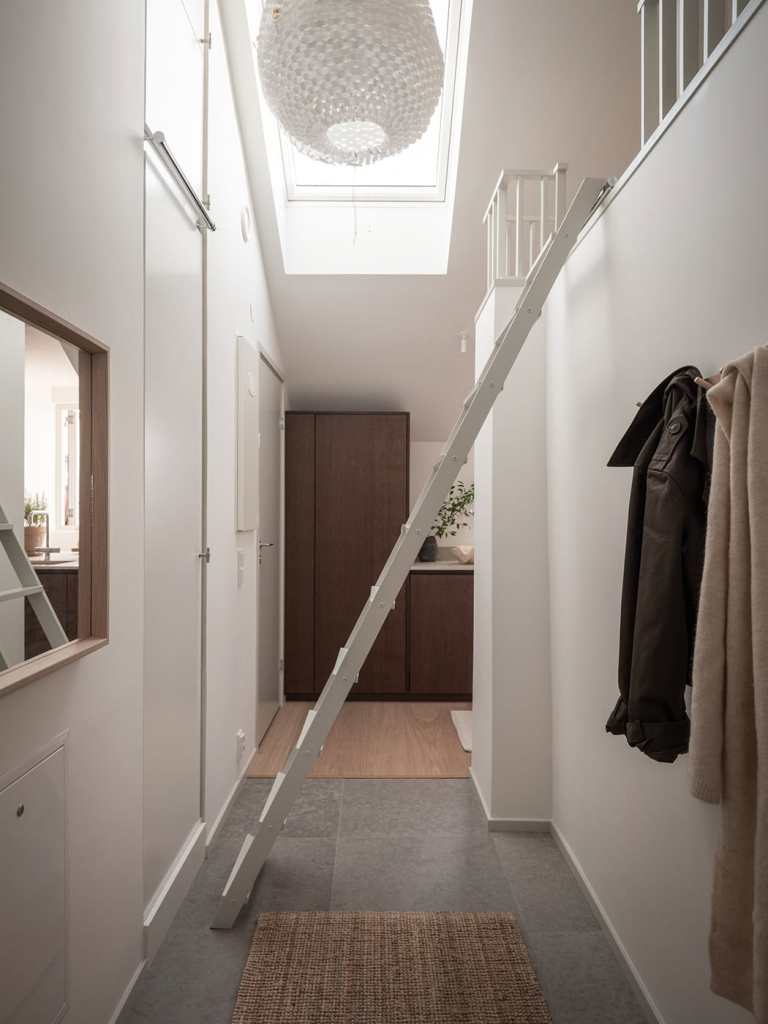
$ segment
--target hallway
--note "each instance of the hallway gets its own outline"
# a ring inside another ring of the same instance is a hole
[[[307,782],[289,822],[259,880],[251,903],[233,932],[209,930],[222,886],[246,832],[256,819],[270,787],[267,780],[246,781],[159,953],[139,981],[118,1024],[228,1024],[257,914],[261,911],[324,910],[382,910],[509,911],[517,916],[555,1024],[642,1024],[646,1021],[620,965],[569,868],[550,835],[529,833],[489,833],[485,816],[470,780],[411,781],[313,780]]]

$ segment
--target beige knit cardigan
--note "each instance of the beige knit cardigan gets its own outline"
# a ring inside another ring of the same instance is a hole
[[[724,368],[721,381],[709,389],[707,396],[717,420],[706,548],[694,658],[691,754],[691,790],[701,800],[721,803],[721,836],[715,864],[710,941],[711,987],[714,992],[752,1011],[759,1024],[768,1024],[768,346],[747,354]]]

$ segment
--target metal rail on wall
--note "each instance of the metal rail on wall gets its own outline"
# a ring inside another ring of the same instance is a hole
[[[200,230],[216,231],[216,226],[204,203],[197,194],[168,146],[163,132],[153,132],[145,123],[144,138],[151,146],[199,215],[197,225]]]

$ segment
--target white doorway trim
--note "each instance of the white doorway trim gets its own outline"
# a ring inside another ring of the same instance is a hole
[[[284,430],[287,395],[283,370],[262,344],[258,344],[259,360],[259,375],[267,373],[279,382],[279,426],[278,511],[277,536],[279,556],[277,567],[277,631],[278,683],[277,702],[279,707],[284,704],[284,567],[285,520],[284,490],[285,466],[285,437]],[[259,651],[257,651],[255,744],[258,751],[265,732],[259,725],[259,693],[261,664]],[[258,607],[257,638],[261,636],[261,598],[262,590],[260,576],[257,580]],[[262,527],[261,514],[255,540],[258,559]],[[259,504],[261,510],[261,443],[260,441],[259,460]],[[262,395],[261,383],[259,390]]]
[[[280,706],[285,705],[284,680],[284,667],[285,657],[284,640],[285,632],[284,628],[285,608],[285,417],[287,406],[287,389],[283,371],[260,343],[259,348],[260,357],[282,383],[280,466],[280,499],[279,526],[281,557],[279,567],[279,650],[280,682]]]

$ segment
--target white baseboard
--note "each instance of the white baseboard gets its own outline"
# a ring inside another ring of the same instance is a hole
[[[491,832],[546,832],[551,833],[592,908],[612,946],[636,995],[649,1024],[666,1024],[634,963],[631,959],[617,932],[573,851],[553,821],[546,819],[522,819],[493,817],[489,812],[488,804],[474,772],[470,766],[469,773],[482,806]]]
[[[209,848],[217,836],[223,822],[237,796],[242,785],[245,779],[248,768],[257,750],[254,748],[251,752],[244,760],[244,765],[238,776],[223,805],[216,818],[210,827],[206,841],[206,849]]]
[[[496,818],[488,818],[488,830],[491,832],[516,832],[549,833],[551,830],[551,823],[549,819]]]
[[[108,1024],[116,1024],[134,988],[146,965],[147,961],[143,958],[139,963],[108,1021]]]
[[[478,783],[477,778],[470,765],[469,773],[486,817],[489,831],[494,832],[549,832],[551,825],[550,819],[504,818],[491,815],[485,796]]]
[[[188,837],[165,878],[146,910],[144,920],[144,959],[140,961],[107,1023],[116,1024],[145,967],[154,956],[204,860],[207,849],[214,840],[244,781],[248,768],[256,749],[246,758],[242,769],[207,836],[204,822],[198,822]]]
[[[144,956],[147,961],[151,961],[166,934],[171,923],[188,892],[195,877],[205,858],[205,823],[199,820],[185,841],[160,886],[145,910],[144,923]]]
[[[482,806],[484,812],[487,819],[490,820],[490,811],[483,792],[480,786],[476,775],[472,766],[470,764],[469,771],[469,775]]]
[[[655,1003],[634,963],[628,953],[606,911],[586,875],[576,855],[554,822],[551,822],[551,833],[573,873],[612,945],[637,996],[639,1002],[650,1024],[665,1024],[664,1018]]]

